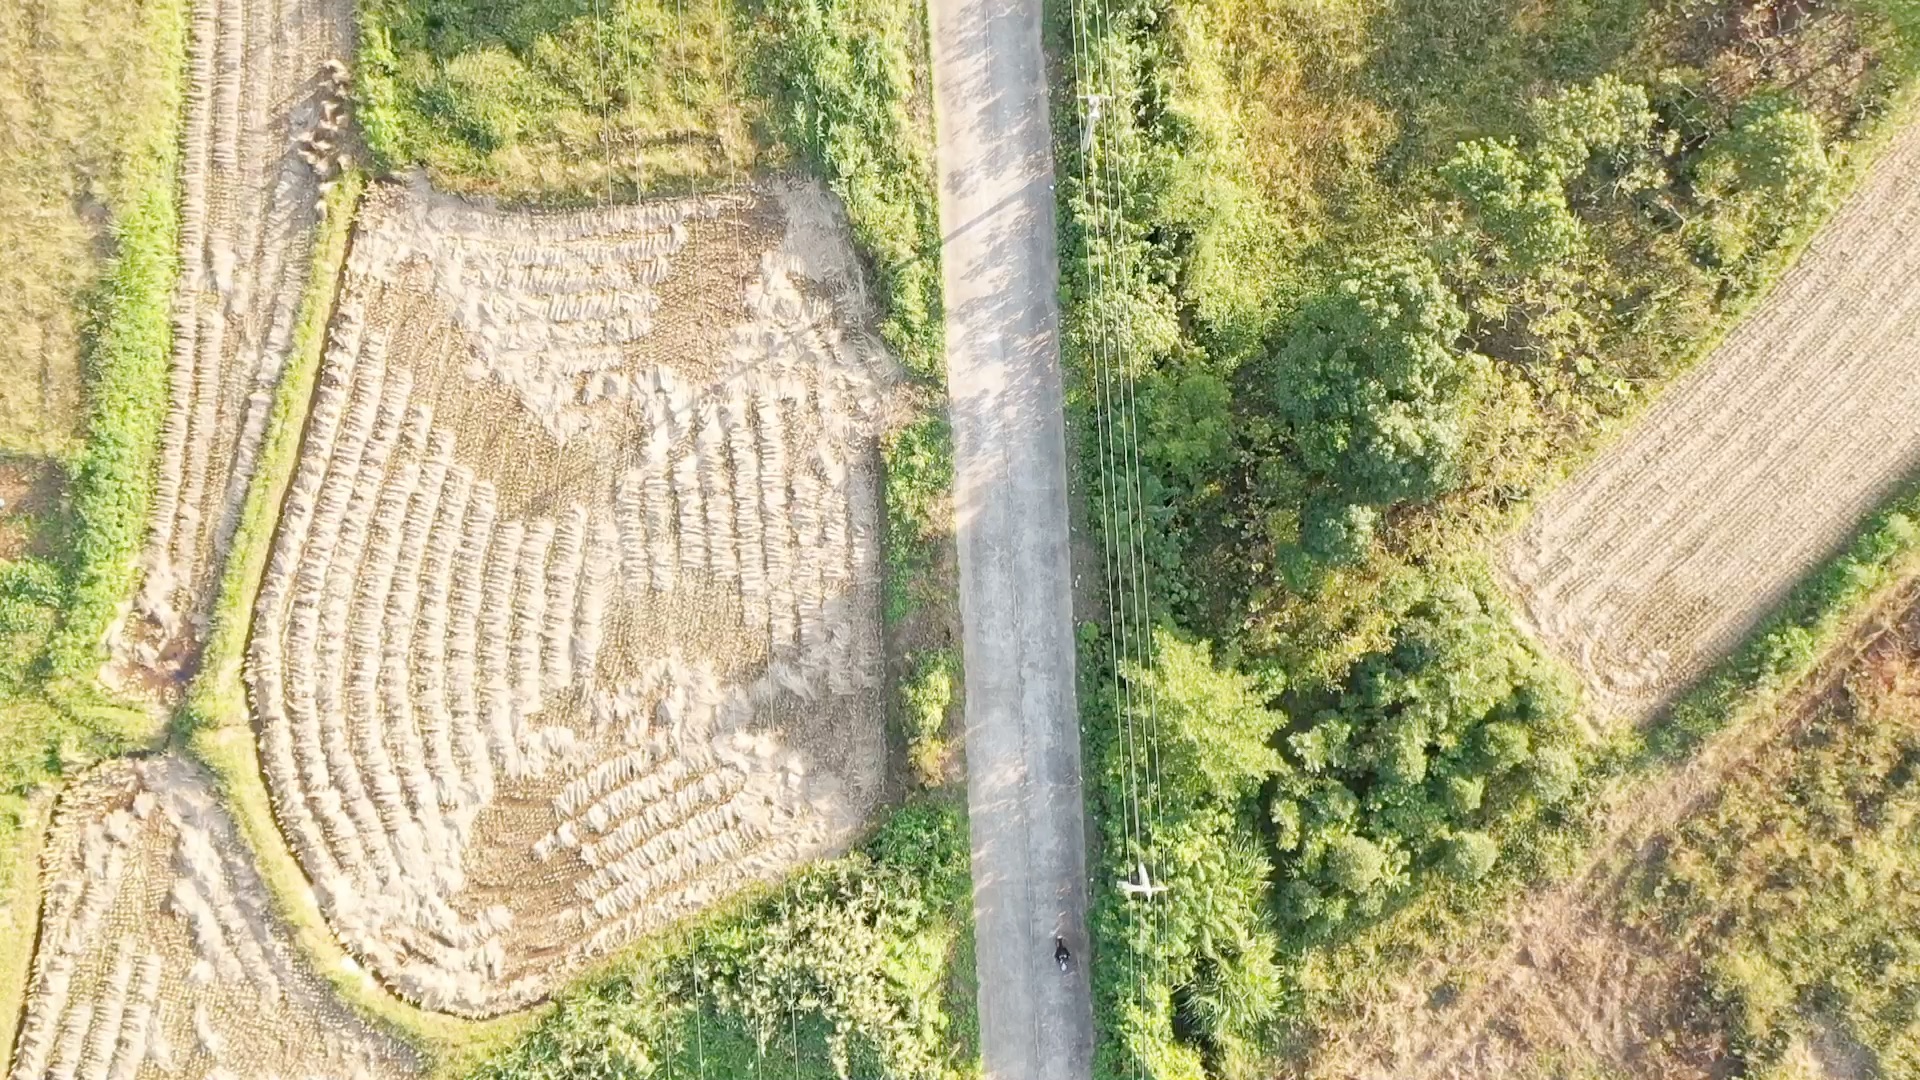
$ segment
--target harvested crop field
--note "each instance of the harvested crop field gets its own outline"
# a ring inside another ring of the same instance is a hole
[[[276,387],[289,355],[300,300],[307,284],[321,192],[350,152],[345,57],[353,37],[351,0],[195,0],[192,9],[187,101],[181,165],[180,275],[174,299],[174,353],[150,535],[141,562],[143,582],[131,612],[114,633],[115,674],[136,682],[133,669],[168,675],[182,674],[197,645],[262,442]]]
[[[389,987],[428,1008],[477,1017],[537,1001],[596,955],[852,840],[878,796],[884,767],[877,437],[892,412],[897,367],[868,329],[871,313],[838,204],[816,185],[775,184],[760,189],[573,213],[505,213],[390,184],[370,193],[349,262],[300,457],[257,606],[247,671],[264,767],[279,818],[335,932]]]
[[[1672,386],[1625,436],[1544,501],[1505,550],[1505,564],[1534,631],[1580,672],[1601,721],[1643,722],[1739,642],[1800,578],[1837,548],[1863,518],[1920,468],[1920,228],[1920,125],[1905,130],[1772,293],[1702,365]]]
[[[143,1076],[339,1076],[371,1079],[416,1076],[421,1068],[411,1050],[368,1027],[338,1002],[329,985],[303,966],[268,906],[268,894],[202,771],[178,757],[112,761],[77,782],[63,795],[47,850],[40,944],[11,1072],[12,1080],[131,1080]]]

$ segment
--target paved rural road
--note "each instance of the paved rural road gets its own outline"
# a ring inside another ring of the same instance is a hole
[[[1071,611],[1066,471],[1051,154],[1039,0],[934,0],[930,3],[948,362],[957,465],[956,502],[966,688],[966,733],[982,1051],[990,1080],[1085,1080],[1091,1070],[1092,1018],[1086,963],[1086,863]],[[1060,974],[1053,959],[1055,934],[1065,937],[1076,956],[1071,974]]]

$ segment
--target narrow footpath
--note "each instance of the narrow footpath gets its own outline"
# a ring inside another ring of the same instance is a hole
[[[966,731],[981,1037],[986,1078],[993,1080],[1086,1080],[1091,1074],[1092,1024],[1086,933],[1087,884],[1072,618],[1053,177],[1039,0],[930,0],[948,359],[957,468],[955,489],[966,684]],[[1055,936],[1065,939],[1074,957],[1065,974],[1055,964]]]

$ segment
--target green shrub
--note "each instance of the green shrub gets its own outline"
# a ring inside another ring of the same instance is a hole
[[[1283,827],[1277,836],[1296,857],[1283,866],[1283,925],[1302,945],[1327,940],[1351,920],[1372,918],[1432,864],[1456,876],[1481,877],[1496,856],[1495,836],[1526,822],[1570,793],[1577,735],[1563,678],[1525,646],[1499,606],[1465,583],[1437,586],[1400,616],[1390,644],[1356,663],[1343,686],[1287,737],[1287,766],[1276,775],[1269,816]]]
[[[1707,211],[1695,224],[1694,231],[1701,258],[1734,281],[1749,282],[1768,256],[1792,239],[1825,205],[1833,173],[1818,120],[1781,96],[1761,96],[1741,105],[1732,127],[1710,139],[1693,166],[1694,188]]]
[[[1499,274],[1531,275],[1558,268],[1581,253],[1586,241],[1584,230],[1567,205],[1563,165],[1550,157],[1528,157],[1511,141],[1481,140],[1463,145],[1441,169],[1439,174],[1465,206],[1488,242],[1485,257]]]
[[[945,732],[960,670],[958,653],[950,649],[941,649],[922,654],[901,689],[907,721],[908,758],[922,784],[933,788],[943,782],[948,747]]]
[[[65,590],[61,567],[44,559],[24,558],[0,564],[0,694],[9,696],[23,692],[48,639],[57,623],[59,609]]]
[[[1467,316],[1424,258],[1361,260],[1343,272],[1333,287],[1306,302],[1276,351],[1268,386],[1286,452],[1306,482],[1320,492],[1307,502],[1300,529],[1302,549],[1330,563],[1356,563],[1370,541],[1378,509],[1410,499],[1428,499],[1457,483],[1460,453],[1478,360],[1455,347]]]
[[[884,493],[887,518],[884,553],[887,566],[885,612],[888,622],[898,622],[928,603],[940,600],[949,587],[937,575],[937,546],[951,535],[951,505],[954,470],[950,429],[944,416],[933,412],[887,435],[881,444],[886,473]]]
[[[1474,882],[1485,876],[1498,859],[1498,842],[1485,832],[1473,831],[1458,832],[1447,844],[1441,865],[1447,875],[1461,882]]]

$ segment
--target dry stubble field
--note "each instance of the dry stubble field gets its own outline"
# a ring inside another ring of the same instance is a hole
[[[270,909],[268,894],[204,772],[181,758],[168,756],[110,762],[78,780],[63,794],[44,861],[45,883],[40,945],[10,1074],[13,1080],[127,1080],[164,1075],[205,1077],[330,1076],[362,1080],[393,1080],[418,1074],[421,1065],[407,1048],[369,1028],[335,998],[331,987],[303,964]]]
[[[867,326],[872,316],[838,203],[815,185],[779,183],[723,194],[567,213],[503,213],[392,184],[370,194],[350,258],[304,442],[258,602],[247,670],[264,768],[279,818],[336,935],[388,985],[424,1007],[476,1017],[509,1011],[542,997],[591,959],[735,890],[849,843],[878,796],[884,767],[877,436],[892,412],[897,367]]]
[[[352,41],[351,0],[200,0],[192,4],[180,185],[180,276],[174,298],[174,348],[151,531],[141,562],[142,584],[131,610],[115,629],[110,679],[134,685],[189,675],[259,452],[310,271],[321,186],[336,179],[343,155],[351,157],[344,58]]]
[[[1598,720],[1641,723],[1736,645],[1799,579],[1842,544],[1861,519],[1920,469],[1920,224],[1920,124],[1901,132],[1870,174],[1774,290],[1711,357],[1667,390],[1624,436],[1543,501],[1505,550],[1504,563],[1533,631],[1581,674]]]

